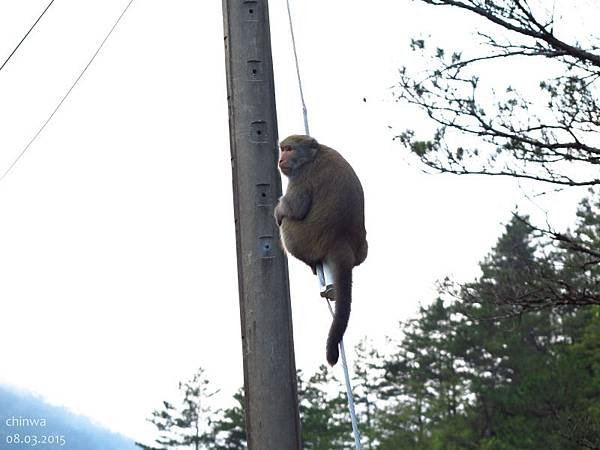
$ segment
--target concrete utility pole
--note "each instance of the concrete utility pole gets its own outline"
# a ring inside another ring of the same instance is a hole
[[[279,243],[278,229],[273,217],[273,209],[281,193],[281,181],[277,170],[278,144],[275,100],[267,0],[223,0],[223,7],[231,153],[238,266],[238,275],[244,366],[246,414],[246,426],[249,450],[300,450],[301,446],[287,261]]]

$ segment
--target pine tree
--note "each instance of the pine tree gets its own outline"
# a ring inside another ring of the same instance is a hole
[[[356,411],[362,440],[362,445],[364,449],[371,450],[375,449],[375,444],[377,437],[376,422],[375,418],[377,409],[377,394],[379,386],[379,379],[383,375],[383,371],[378,365],[376,360],[380,357],[375,350],[367,344],[367,340],[362,339],[355,349],[355,356],[352,385]]]
[[[351,448],[353,444],[351,426],[348,416],[345,393],[339,390],[340,384],[323,364],[316,373],[305,382],[300,371],[298,375],[298,389],[303,448],[307,450],[327,450]]]
[[[189,380],[179,383],[179,390],[181,397],[177,403],[163,401],[162,407],[153,411],[148,421],[156,426],[158,433],[155,444],[167,449],[184,448],[190,448],[197,450],[205,448],[211,441],[209,426],[212,414],[212,410],[209,404],[209,399],[218,392],[209,388],[210,381],[206,378],[204,369],[200,368]],[[148,446],[138,445],[143,448],[153,448]]]
[[[211,433],[212,437],[212,444],[209,448],[212,450],[245,450],[247,447],[247,440],[245,426],[245,408],[243,392],[243,388],[240,388],[234,396],[235,405],[222,411],[219,418],[213,420]]]
[[[407,449],[430,450],[540,450],[574,450],[598,448],[600,431],[599,411],[600,329],[597,308],[544,308],[516,316],[499,307],[497,296],[538,289],[540,274],[557,274],[561,252],[542,252],[530,226],[515,216],[494,248],[481,264],[481,276],[453,294],[460,300],[439,298],[430,305],[421,308],[418,316],[403,325],[403,332],[394,352],[383,359],[384,377],[380,382],[379,395],[385,406],[377,415],[377,450]],[[587,226],[599,224],[600,220],[586,220]]]

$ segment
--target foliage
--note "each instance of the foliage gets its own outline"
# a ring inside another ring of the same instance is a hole
[[[235,405],[222,411],[218,418],[212,420],[211,445],[207,446],[212,450],[244,450],[246,447],[245,412],[243,391],[241,388],[234,396]]]
[[[161,447],[156,447],[138,444],[139,447],[146,449],[156,449],[192,448],[199,450],[204,447],[210,440],[210,435],[208,427],[212,411],[208,403],[209,399],[218,392],[209,388],[209,381],[205,374],[204,369],[200,368],[189,380],[179,383],[179,390],[181,397],[177,403],[163,401],[162,407],[153,411],[151,417],[147,420],[157,427],[158,435],[155,443]]]
[[[481,297],[487,298],[499,307],[495,312],[507,315],[548,308],[594,305],[600,305],[600,253],[595,249],[600,248],[600,198],[593,203],[587,198],[581,202],[578,212],[578,222],[574,231],[563,234],[555,233],[548,238],[548,232],[532,226],[527,217],[522,217],[515,214],[512,221],[507,228],[506,239],[501,239],[492,253],[481,266],[483,277],[478,283],[460,286],[447,280],[445,286],[445,291],[452,294],[466,303],[477,303]]]
[[[596,137],[600,129],[600,103],[598,97],[598,80],[600,76],[600,49],[596,38],[583,36],[579,41],[570,42],[555,33],[556,24],[552,5],[534,0],[420,0],[429,5],[450,6],[480,19],[476,35],[481,45],[475,55],[464,55],[465,51],[436,48],[431,51],[429,70],[426,77],[413,78],[405,67],[401,72],[398,97],[425,111],[438,127],[433,138],[427,141],[419,141],[411,129],[398,136],[427,166],[438,171],[465,174],[505,175],[548,182],[565,186],[587,186],[599,184],[600,148]],[[506,70],[510,67],[534,67],[539,74],[537,98],[526,94],[515,87],[522,80],[523,70]],[[504,88],[491,90],[488,80],[495,69],[506,73]],[[415,51],[428,52],[428,43],[423,39],[413,39],[411,46]],[[462,141],[472,137],[473,147],[455,144],[450,132],[459,132]]]
[[[383,367],[381,365],[381,357],[369,344],[366,340],[362,340],[355,348],[355,353],[352,384],[357,419],[360,424],[360,430],[362,439],[361,444],[365,450],[373,450],[379,433],[378,429],[377,418],[379,398],[377,394],[382,387],[382,380],[384,373]]]
[[[480,45],[464,49],[430,48],[426,39],[414,38],[411,43],[412,49],[428,59],[426,75],[412,75],[406,67],[402,68],[398,88],[398,98],[422,110],[436,127],[429,140],[420,140],[413,129],[404,130],[397,137],[426,167],[437,172],[505,176],[553,184],[559,188],[600,185],[600,142],[598,138],[600,130],[600,42],[594,35],[582,36],[575,42],[554,31],[569,25],[558,22],[551,2],[532,0],[420,0],[429,5],[446,6],[477,20],[476,37]],[[562,255],[557,267],[539,265],[527,267],[527,284],[515,284],[518,291],[496,292],[498,303],[512,308],[516,312],[543,307],[600,304],[598,273],[600,262],[598,226],[590,237],[579,232],[561,233],[550,227],[537,227],[522,218],[540,238],[548,240]],[[590,218],[599,205],[598,191],[592,190],[587,204],[582,204],[581,215]],[[529,78],[535,78],[536,88],[527,83]],[[503,74],[501,82],[495,81],[497,72]],[[572,271],[580,272],[580,277],[573,277]],[[454,34],[457,28],[448,27]],[[521,70],[508,70],[519,66]]]
[[[521,315],[505,317],[499,309],[495,295],[505,289],[531,289],[531,274],[540,273],[537,264],[550,265],[550,260],[537,260],[531,229],[517,218],[513,218],[491,253],[481,264],[482,276],[457,294],[460,300],[439,298],[431,305],[421,308],[418,317],[406,323],[402,337],[391,354],[384,359],[385,385],[380,394],[386,403],[381,414],[381,424],[388,429],[396,422],[399,426],[381,434],[381,449],[537,449],[544,448],[562,450],[600,447],[599,423],[600,391],[598,385],[600,349],[599,308],[553,310],[547,308]]]
[[[331,385],[339,385],[339,381],[334,378],[326,366],[322,365],[316,373],[309,378],[308,382],[304,382],[301,371],[299,372],[298,381],[299,406],[301,422],[303,448],[314,450],[342,449],[351,447],[351,431],[349,419],[343,420],[347,414],[345,395],[338,389],[331,389]]]

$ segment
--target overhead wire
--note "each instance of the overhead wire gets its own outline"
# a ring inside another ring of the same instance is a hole
[[[131,5],[134,0],[130,0],[117,19],[93,55],[80,73],[49,116],[34,135],[8,168],[0,177],[0,183],[7,176],[18,162],[28,150],[37,138],[45,128],[57,112],[73,90],[97,56]]]
[[[300,73],[299,61],[297,52],[292,18],[290,5],[289,0],[286,0],[289,23],[290,32],[294,57],[298,83],[301,102],[302,104],[303,115],[305,131],[305,135],[310,135],[309,129],[307,108],[305,102],[303,91],[302,81]]]
[[[31,32],[41,19],[48,10],[55,0],[51,0],[47,6],[46,7],[21,40],[13,50],[2,64],[0,67],[0,71],[2,70],[18,49]]]

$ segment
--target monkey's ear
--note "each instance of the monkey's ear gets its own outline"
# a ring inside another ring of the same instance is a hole
[[[317,140],[311,137],[309,139],[308,145],[310,149],[311,158],[314,158],[319,150],[320,149],[320,145],[317,141]]]

